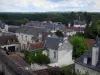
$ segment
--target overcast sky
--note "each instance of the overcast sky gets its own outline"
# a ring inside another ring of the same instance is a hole
[[[0,12],[41,12],[56,11],[54,12],[58,11],[62,11],[60,12],[67,11],[81,11],[96,12],[100,12],[100,0],[0,0]]]

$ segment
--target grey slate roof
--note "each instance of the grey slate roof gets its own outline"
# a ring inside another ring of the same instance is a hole
[[[63,42],[63,39],[61,38],[56,38],[48,37],[47,36],[46,41],[45,47],[50,49],[57,50],[60,42]]]
[[[22,26],[15,32],[18,33],[22,33],[32,35],[39,35],[37,34],[42,33],[46,32],[46,30],[42,28],[37,28],[29,26]]]
[[[74,20],[74,24],[79,25],[85,25],[87,23],[84,21]]]

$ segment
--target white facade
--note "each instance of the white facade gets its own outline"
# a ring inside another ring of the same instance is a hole
[[[50,66],[54,66],[52,67],[57,66],[61,67],[61,66],[73,64],[72,55],[72,51],[73,49],[69,47],[68,49],[66,46],[67,45],[64,41],[64,44],[63,42],[61,46],[60,44],[60,48],[59,46],[58,50],[48,49],[47,52],[47,57],[48,55],[51,61],[52,62],[48,65]]]
[[[21,33],[16,33],[17,38],[19,42],[21,45],[21,50],[27,49],[28,47],[28,42],[31,43],[32,43],[32,35],[29,35]]]
[[[74,27],[78,27],[76,28],[81,27],[85,28],[86,27],[86,23],[85,25],[76,25],[75,23]]]
[[[68,36],[72,36],[76,34],[78,32],[74,31],[69,31],[71,32],[66,32],[67,37]]]
[[[34,42],[36,41],[31,38],[35,36],[33,35],[26,34],[20,33],[16,33],[17,38],[19,42],[21,45],[21,50],[28,50],[29,48],[29,43],[36,43]],[[42,35],[40,33],[37,38],[38,39],[40,39],[37,41],[42,41]]]

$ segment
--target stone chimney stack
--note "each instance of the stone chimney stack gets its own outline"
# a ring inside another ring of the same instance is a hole
[[[88,58],[86,57],[84,57],[84,63],[87,64],[87,62]]]
[[[69,22],[68,27],[71,27],[71,24]]]
[[[99,47],[95,44],[92,49],[92,65],[95,66],[96,66],[97,62],[98,63],[99,51]]]

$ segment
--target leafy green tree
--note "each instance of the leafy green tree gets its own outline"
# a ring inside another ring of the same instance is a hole
[[[64,37],[63,33],[59,30],[54,33],[59,37]]]
[[[70,41],[70,42],[73,46],[73,58],[75,58],[75,59],[79,57],[85,52],[88,50],[88,46],[85,41],[84,37],[78,36],[73,36],[71,40]]]
[[[68,65],[70,66],[65,66],[61,67],[60,75],[73,75],[72,70],[72,65]]]
[[[43,54],[42,53],[41,49],[40,51],[36,51],[30,52],[26,51],[24,54],[24,57],[27,63],[31,64],[32,63],[42,64],[46,64],[50,63],[50,61],[49,57]]]

